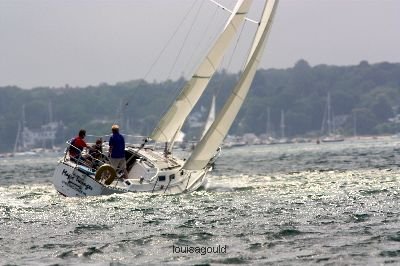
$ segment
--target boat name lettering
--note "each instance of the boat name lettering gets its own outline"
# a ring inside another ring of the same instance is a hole
[[[81,190],[81,186],[78,185],[71,181],[65,182],[67,181],[62,181],[62,183],[71,188],[75,190],[81,194],[83,194],[85,197],[87,194]]]
[[[79,186],[79,190],[80,188],[81,190],[83,185],[85,188],[85,190],[93,190],[92,186],[89,185],[84,182],[84,178],[78,176],[73,174],[68,173],[68,171],[64,169],[63,168],[62,175],[68,176],[67,177],[68,183],[69,183],[75,179],[76,179],[76,183],[77,181],[80,185],[75,184],[77,186]]]

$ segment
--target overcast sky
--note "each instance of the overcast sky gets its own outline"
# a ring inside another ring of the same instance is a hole
[[[78,86],[97,85],[103,82],[111,84],[142,78],[161,81],[167,78],[175,78],[195,66],[195,62],[173,61],[179,56],[188,59],[196,59],[194,46],[188,41],[186,50],[181,47],[182,40],[187,37],[194,39],[193,43],[201,44],[206,37],[204,30],[206,26],[211,24],[213,29],[220,30],[228,15],[207,0],[0,0],[0,86],[15,85],[25,88],[41,86]],[[357,65],[362,59],[373,63],[385,61],[400,62],[400,0],[281,0],[279,5],[261,68],[284,68],[291,67],[300,59],[305,59],[313,66],[318,64],[341,65]],[[263,4],[264,0],[253,0],[255,7],[249,16],[254,19]],[[220,2],[232,8],[235,2],[231,0],[221,0]],[[168,40],[178,28],[176,38],[167,46]],[[154,61],[165,46],[167,48],[158,61]],[[198,24],[191,24],[197,15]],[[203,13],[195,13],[201,7]],[[191,35],[186,35],[190,28]],[[178,24],[184,25],[179,29]]]

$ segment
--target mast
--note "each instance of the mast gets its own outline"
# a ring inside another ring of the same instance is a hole
[[[22,107],[22,127],[21,125],[22,131],[20,132],[20,136],[22,135],[21,143],[20,143],[23,148],[25,149],[26,147],[25,139],[25,135],[24,132],[25,132],[27,128],[26,124],[25,109],[25,104],[23,104]]]
[[[201,140],[183,167],[184,169],[193,170],[203,169],[214,155],[217,149],[227,134],[246,97],[254,77],[263,52],[268,34],[272,24],[273,19],[279,0],[269,0],[266,4],[264,8],[261,20],[259,24],[247,62],[246,66],[238,83],[207,133]]]
[[[267,137],[272,137],[271,130],[270,114],[270,107],[268,107],[267,110],[267,118],[266,133]]]
[[[192,77],[183,89],[175,101],[164,115],[150,136],[151,139],[162,142],[172,142],[175,135],[178,130],[183,124],[190,112],[194,107],[200,97],[203,93],[211,78],[216,71],[222,60],[223,56],[244,20],[253,0],[239,0],[236,5],[222,32]]]
[[[49,117],[49,126],[52,131],[54,125],[53,124],[53,116],[52,101],[49,101],[48,105]],[[52,136],[51,139],[51,148],[53,149],[55,147],[54,140],[54,136]]]
[[[327,118],[328,116],[327,123],[328,131],[328,135],[329,137],[332,133],[332,125],[333,119],[331,109],[331,101],[330,92],[328,92],[327,101]]]
[[[18,145],[20,141],[21,135],[20,137],[21,133],[21,122],[18,122],[18,128],[16,137],[14,145],[13,154],[15,154],[18,150]]]
[[[281,132],[281,139],[284,139],[285,137],[285,121],[284,110],[281,110],[281,120],[280,124]]]
[[[53,121],[53,114],[52,105],[52,101],[49,101],[48,104],[49,120],[49,123],[52,123]]]
[[[356,137],[357,135],[357,116],[355,112],[353,112],[353,136]]]

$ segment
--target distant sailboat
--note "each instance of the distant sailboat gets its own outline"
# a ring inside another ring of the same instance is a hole
[[[286,127],[285,120],[285,114],[284,110],[281,110],[281,115],[280,126],[281,134],[280,139],[275,142],[275,144],[287,144],[292,142],[286,137],[285,132]]]
[[[272,138],[273,135],[272,130],[271,122],[270,113],[270,107],[268,107],[267,110],[267,119],[266,130],[266,134],[267,138]]]
[[[322,142],[339,142],[344,141],[344,138],[338,134],[337,133],[334,117],[331,105],[331,97],[329,92],[328,91],[326,108],[324,114],[324,118],[322,123],[321,134],[323,135],[326,133],[325,137],[321,138]]]
[[[215,104],[216,106],[216,96],[214,95],[213,94],[212,101],[209,112],[201,137],[202,139],[206,133],[211,126],[215,119],[216,113]]]
[[[275,140],[273,136],[274,136],[273,130],[272,129],[270,111],[270,107],[268,107],[267,110],[267,116],[266,129],[265,134],[261,136],[261,144],[266,144],[266,145],[270,144],[274,144]]]

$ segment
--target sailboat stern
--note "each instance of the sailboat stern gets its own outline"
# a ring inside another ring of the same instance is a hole
[[[67,161],[60,161],[55,170],[53,177],[53,184],[58,192],[63,196],[72,197],[99,196],[97,195],[108,195],[116,193],[121,193],[128,192],[125,190],[106,186],[96,181],[94,177],[94,173],[88,168],[83,166],[77,165]]]

